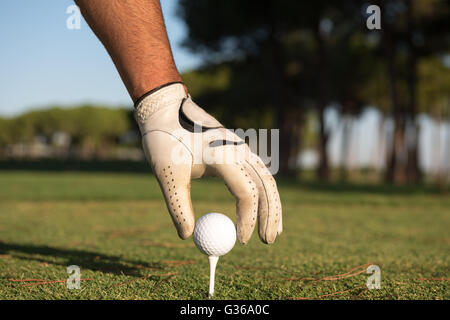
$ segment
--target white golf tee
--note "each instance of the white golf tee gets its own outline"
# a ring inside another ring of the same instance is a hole
[[[210,269],[210,274],[209,293],[209,297],[212,297],[214,293],[215,272],[216,267],[219,257],[214,256],[210,256],[208,257]]]

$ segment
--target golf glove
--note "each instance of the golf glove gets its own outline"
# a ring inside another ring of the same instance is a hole
[[[154,172],[162,191],[169,211],[180,238],[186,239],[193,233],[195,221],[190,195],[190,180],[206,176],[220,176],[236,199],[237,237],[241,243],[247,244],[258,220],[259,237],[265,243],[273,243],[282,230],[282,210],[276,182],[260,158],[250,150],[245,141],[232,132],[226,129],[214,118],[193,102],[181,83],[171,83],[153,90],[138,100],[135,105],[135,116],[140,128],[145,155]]]

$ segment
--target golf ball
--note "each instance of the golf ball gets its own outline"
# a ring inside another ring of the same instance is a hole
[[[219,213],[208,213],[200,218],[196,223],[194,230],[194,243],[201,252],[209,256],[214,256],[218,257],[226,254],[232,249],[236,241],[236,229],[234,224],[231,219],[224,215]]]

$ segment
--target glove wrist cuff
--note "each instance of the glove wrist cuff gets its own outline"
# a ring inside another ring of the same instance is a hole
[[[172,105],[181,103],[182,99],[186,97],[185,89],[182,82],[172,82],[160,86],[148,92],[138,99],[135,104],[135,112],[138,122],[143,122],[150,118],[154,114],[158,111]]]

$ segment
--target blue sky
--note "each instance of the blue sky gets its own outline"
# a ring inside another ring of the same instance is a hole
[[[113,64],[106,51],[83,19],[80,30],[68,30],[65,23],[69,16],[66,12],[67,7],[74,4],[72,0],[14,0],[12,1],[0,1],[0,38],[2,45],[0,52],[0,116],[12,116],[33,108],[45,107],[54,104],[70,105],[87,102],[115,105],[131,105],[131,100]],[[181,42],[184,38],[186,29],[182,21],[175,16],[177,0],[163,0],[162,4],[168,32],[177,66],[181,72],[194,67],[200,64],[200,58],[181,47]]]

